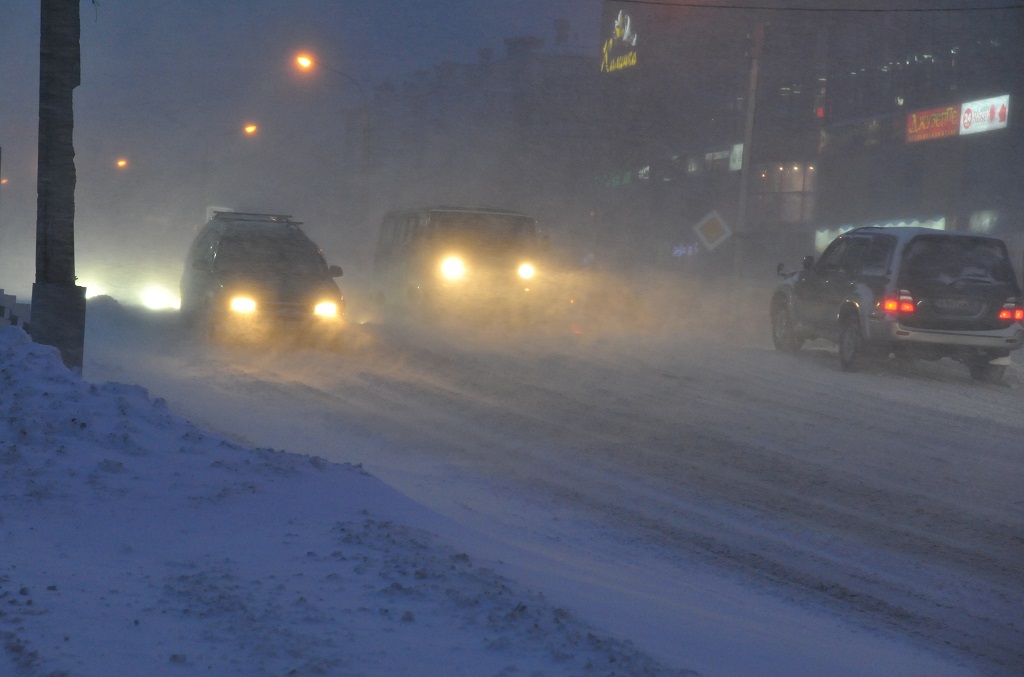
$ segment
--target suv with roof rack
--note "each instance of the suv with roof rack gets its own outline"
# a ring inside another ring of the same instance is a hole
[[[212,337],[265,340],[285,334],[331,339],[343,328],[344,300],[333,278],[342,275],[341,267],[327,264],[321,250],[301,229],[302,224],[285,215],[233,212],[216,212],[196,236],[188,252],[181,280],[181,316],[184,324]]]
[[[1024,300],[1004,242],[996,238],[915,227],[868,227],[855,229],[838,236],[817,259],[805,257],[802,270],[791,273],[778,272],[784,277],[771,298],[770,313],[773,342],[777,350],[795,352],[809,339],[822,338],[838,343],[840,364],[847,371],[857,370],[867,358],[889,356],[930,359],[951,358],[966,364],[974,380],[1001,382],[1012,351],[1020,348],[1024,339]]]

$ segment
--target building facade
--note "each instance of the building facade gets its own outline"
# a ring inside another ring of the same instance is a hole
[[[504,56],[483,52],[476,64],[442,63],[412,82],[375,91],[366,142],[381,162],[372,168],[373,183],[388,208],[441,200],[491,204],[527,210],[560,227],[564,240],[626,266],[663,266],[705,274],[738,275],[771,280],[778,261],[795,265],[843,229],[866,224],[917,223],[997,235],[1024,252],[1024,206],[1019,188],[1024,129],[1016,120],[1016,107],[1024,96],[1024,10],[913,11],[849,11],[823,2],[818,12],[626,3],[606,0],[597,36],[567,41],[568,23],[556,24],[554,39],[509,38]]]
[[[1014,111],[1024,95],[1024,10],[913,11],[830,11],[828,4],[813,12],[653,6],[609,1],[605,6],[602,91],[625,128],[624,137],[643,140],[608,147],[609,164],[597,183],[630,195],[620,202],[605,194],[610,215],[622,201],[643,214],[655,260],[693,250],[692,226],[712,210],[737,231],[722,248],[697,248],[710,270],[766,274],[780,260],[798,261],[800,253],[818,251],[839,231],[858,225],[908,223],[994,234],[1023,250],[1024,212],[1019,184],[1024,137]],[[752,256],[739,257],[729,252],[739,241]]]

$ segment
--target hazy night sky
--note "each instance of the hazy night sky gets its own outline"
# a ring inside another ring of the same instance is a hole
[[[319,165],[328,173],[332,159],[317,136],[330,132],[340,112],[359,102],[355,79],[367,93],[384,81],[400,83],[444,61],[475,63],[483,47],[502,58],[505,37],[533,35],[554,42],[553,20],[569,18],[571,45],[582,52],[597,53],[600,0],[306,0],[291,2],[228,0],[212,3],[199,0],[81,0],[82,83],[75,91],[76,202],[76,249],[80,266],[112,231],[130,244],[133,237],[156,249],[166,239],[180,269],[180,234],[164,237],[164,231],[179,230],[183,185],[234,163],[257,162],[235,137],[243,119],[260,122],[264,154],[258,162],[294,164],[296,182]],[[7,180],[0,199],[0,286],[23,294],[32,280],[34,260],[39,47],[39,0],[5,2],[0,13],[0,142],[3,151],[1,173]],[[321,71],[312,82],[297,75],[291,62],[298,49],[307,49],[348,78]],[[268,157],[268,149],[289,146],[302,150],[304,159]],[[132,170],[118,178],[112,171],[115,158],[129,156]],[[197,203],[206,197],[190,187],[188,201]],[[166,185],[167,191],[152,191],[152,185]],[[140,201],[140,192],[157,194]]]
[[[298,0],[291,2],[260,0],[81,0],[82,83],[75,92],[76,206],[76,268],[84,280],[94,271],[124,267],[121,278],[137,278],[139,266],[158,275],[165,284],[176,284],[185,248],[208,206],[289,213],[308,223],[326,250],[334,247],[339,263],[366,261],[365,251],[350,255],[349,242],[365,243],[368,224],[343,220],[352,197],[337,180],[356,165],[350,150],[359,143],[353,130],[354,108],[384,80],[399,84],[445,61],[476,63],[483,48],[503,59],[505,37],[532,36],[553,44],[555,19],[569,19],[569,50],[596,58],[600,53],[602,0]],[[34,277],[39,46],[39,0],[11,0],[0,5],[0,174],[9,181],[0,188],[0,287],[25,295]],[[312,75],[297,73],[292,61],[299,50],[308,50],[345,77],[324,69]],[[844,7],[945,6],[958,1],[846,0]],[[712,25],[740,21],[746,14],[735,9],[702,14]],[[243,138],[240,127],[249,120],[260,125],[259,137]],[[793,5],[839,7],[840,0],[810,0]],[[382,193],[379,202],[394,207],[401,197]],[[129,160],[126,172],[115,168],[119,156]],[[728,5],[762,3],[755,0],[736,0]],[[829,19],[854,22],[861,15]]]

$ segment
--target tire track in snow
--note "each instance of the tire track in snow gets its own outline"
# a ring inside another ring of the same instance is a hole
[[[851,375],[838,373],[832,354],[812,349],[792,357],[743,346],[710,343],[699,336],[611,341],[585,347],[550,343],[475,347],[439,333],[383,329],[371,353],[353,356],[305,358],[286,354],[239,370],[212,368],[204,383],[278,404],[285,420],[301,409],[314,427],[362,431],[392,440],[387,463],[441,464],[479,475],[514,499],[549,502],[554,510],[569,510],[606,520],[637,545],[714,560],[744,573],[788,586],[788,592],[905,632],[944,651],[951,648],[983,661],[987,671],[1012,673],[1024,660],[1024,536],[1020,483],[1020,422],[1021,389],[978,387],[950,368],[877,370]]]

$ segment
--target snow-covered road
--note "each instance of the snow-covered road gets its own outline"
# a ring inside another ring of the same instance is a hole
[[[759,335],[726,342],[703,329],[675,325],[672,331],[604,335],[502,336],[393,324],[364,325],[343,354],[296,350],[280,353],[202,346],[180,336],[170,315],[148,317],[103,305],[90,308],[85,379],[138,383],[201,426],[251,443],[360,464],[389,484],[468,527],[501,535],[501,541],[537,553],[537,562],[565,561],[565,589],[545,594],[575,596],[577,606],[600,614],[602,601],[579,582],[635,571],[614,594],[646,597],[635,618],[607,618],[608,628],[654,650],[669,643],[663,581],[699,589],[705,571],[769,596],[762,613],[778,600],[867,628],[877,651],[896,636],[970,674],[1019,675],[1024,659],[1024,366],[1011,364],[1005,387],[974,384],[960,365],[946,362],[877,367],[860,374],[842,374],[829,347],[812,345],[796,356],[777,354]],[[704,641],[729,643],[707,617]],[[525,559],[508,564],[526,578],[537,564]],[[493,555],[508,557],[498,544]]]

